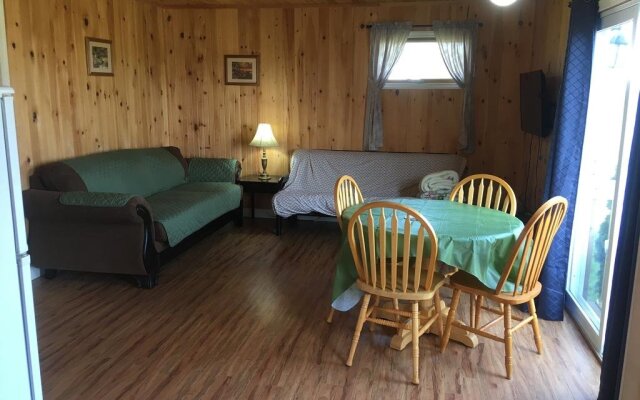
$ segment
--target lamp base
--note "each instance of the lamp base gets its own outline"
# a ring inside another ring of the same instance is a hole
[[[262,181],[267,181],[271,179],[271,178],[266,172],[268,160],[267,159],[266,153],[266,149],[262,147],[262,155],[261,160],[262,172],[259,174],[258,179]]]

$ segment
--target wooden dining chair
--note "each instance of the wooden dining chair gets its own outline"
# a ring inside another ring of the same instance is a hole
[[[351,176],[343,175],[336,182],[334,189],[334,202],[337,220],[341,230],[344,230],[342,218],[342,214],[345,209],[351,206],[359,203],[363,203],[364,200],[360,189],[357,183]]]
[[[351,206],[359,203],[363,203],[364,200],[360,189],[356,181],[351,176],[343,175],[336,182],[334,189],[334,201],[336,216],[340,229],[344,231],[342,218],[342,214],[345,209]],[[331,306],[329,314],[326,321],[331,324],[335,310]]]
[[[410,330],[412,335],[413,355],[413,384],[419,384],[419,338],[436,321],[442,329],[441,308],[439,292],[445,281],[444,276],[435,271],[438,241],[434,230],[428,221],[418,212],[406,206],[389,202],[372,202],[361,207],[350,219],[347,230],[347,237],[358,275],[357,287],[365,293],[362,303],[346,365],[351,367],[364,322],[393,327],[399,330]],[[420,312],[420,301],[434,300],[436,312],[431,316]],[[393,308],[382,307],[378,304],[370,305],[371,296],[392,300]],[[407,302],[411,304],[411,312],[400,310],[399,302]],[[394,320],[378,318],[380,314],[393,316]],[[410,318],[409,322],[401,321],[401,317]],[[415,246],[412,257],[412,242]]]
[[[450,286],[454,289],[440,351],[446,350],[452,326],[504,343],[505,347],[505,363],[507,379],[512,379],[512,333],[531,323],[538,353],[542,354],[542,341],[534,301],[542,289],[539,278],[552,242],[566,214],[567,200],[559,196],[551,199],[542,205],[534,214],[524,228],[516,242],[504,267],[497,287],[493,289],[485,286],[475,277],[463,271],[459,271],[450,278]],[[456,313],[461,292],[464,292],[485,297],[503,305],[502,310],[486,307],[482,308],[499,316],[480,328],[465,325],[455,320]],[[530,316],[523,319],[512,316],[511,305],[528,304]],[[487,329],[502,319],[504,323],[504,335],[500,337],[489,333]],[[513,288],[507,288],[506,282],[510,276],[513,280]],[[512,319],[520,321],[516,326],[512,327]]]
[[[475,174],[467,177],[461,180],[452,190],[449,199],[458,202],[502,211],[515,216],[517,207],[517,201],[514,191],[508,183],[499,177],[487,174]]]
[[[463,179],[453,188],[449,198],[452,201],[498,210],[509,214],[515,216],[517,209],[517,202],[515,194],[510,185],[504,180],[496,176],[488,174],[474,174]],[[471,327],[476,327],[480,319],[482,306],[484,301],[483,297],[470,294],[469,309],[469,319]]]

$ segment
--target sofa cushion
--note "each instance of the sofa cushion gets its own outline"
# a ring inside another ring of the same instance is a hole
[[[242,187],[231,183],[209,182],[200,182],[179,185],[171,189],[150,196],[146,198],[151,206],[155,222],[156,240],[167,241],[173,247],[185,238],[217,218],[239,206],[242,193]]]
[[[233,159],[207,158],[190,158],[188,166],[188,182],[235,182],[236,176],[239,171],[239,164],[237,160]]]
[[[273,197],[273,210],[280,217],[317,212],[328,215],[335,215],[333,193],[336,180],[343,175],[350,175],[355,179],[367,201],[378,198],[415,197],[419,190],[419,184],[424,175],[443,170],[453,170],[462,175],[467,160],[459,156],[448,154],[404,153],[345,151],[318,150],[296,150],[292,155],[290,176],[284,188]]]
[[[176,186],[185,183],[185,169],[183,163],[176,155],[166,148],[154,148],[150,149],[128,149],[98,153],[62,161],[62,163],[68,166],[79,176],[86,187],[86,191],[95,192],[128,193],[147,196]],[[78,190],[78,185],[71,181],[73,187],[65,187],[66,180],[47,179],[47,181],[55,181],[58,187],[52,189],[61,191]]]

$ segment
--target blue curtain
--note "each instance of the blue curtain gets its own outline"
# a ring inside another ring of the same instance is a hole
[[[625,351],[632,294],[638,256],[638,245],[640,238],[640,178],[637,173],[640,169],[640,100],[639,100],[633,141],[632,143],[622,216],[613,277],[604,347],[599,400],[618,399]]]
[[[563,320],[563,315],[570,243],[586,120],[595,32],[599,22],[599,18],[597,0],[573,0],[572,5],[568,44],[562,85],[555,126],[555,133],[549,158],[545,191],[545,199],[559,195],[567,198],[569,205],[565,222],[561,225],[548,256],[541,278],[543,289],[537,301],[538,314],[542,319]]]

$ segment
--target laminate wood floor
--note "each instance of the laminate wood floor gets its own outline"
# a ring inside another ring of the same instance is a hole
[[[296,227],[286,227],[282,238],[271,233],[273,221],[246,221],[243,228],[229,226],[211,235],[164,267],[159,286],[152,290],[136,289],[128,280],[108,275],[62,272],[53,280],[37,279],[34,284],[44,399],[382,399],[596,399],[601,367],[570,319],[560,322],[540,321],[546,350],[542,356],[536,354],[531,329],[523,329],[514,335],[514,375],[511,382],[504,378],[503,345],[481,338],[479,346],[473,350],[452,342],[443,355],[438,350],[439,338],[429,334],[420,339],[420,386],[411,385],[412,362],[410,348],[400,352],[388,348],[392,332],[379,328],[374,332],[364,329],[352,368],[344,366],[358,312],[337,313],[331,326],[325,322],[340,234],[335,223],[301,221]]]

